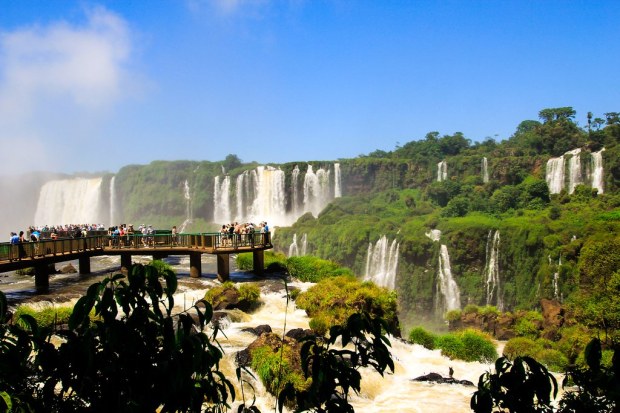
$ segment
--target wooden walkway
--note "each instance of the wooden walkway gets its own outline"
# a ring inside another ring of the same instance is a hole
[[[217,255],[218,277],[221,281],[229,279],[229,255],[246,252],[253,252],[254,273],[262,273],[264,266],[264,250],[273,248],[269,233],[260,233],[241,235],[229,235],[217,233],[196,233],[194,234],[180,234],[173,238],[171,234],[157,235],[146,235],[138,234],[130,236],[116,237],[105,235],[99,235],[76,238],[46,239],[36,242],[29,242],[15,245],[8,243],[0,243],[0,273],[34,267],[36,288],[45,291],[49,285],[49,265],[70,260],[79,260],[79,273],[86,274],[90,273],[90,258],[94,256],[113,255],[121,255],[121,267],[130,267],[132,255],[151,255],[155,259],[160,259],[170,255],[190,255],[190,275],[198,278],[201,274],[201,254]]]

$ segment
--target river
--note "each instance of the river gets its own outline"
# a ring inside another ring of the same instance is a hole
[[[450,360],[440,354],[439,350],[430,350],[390,337],[395,368],[394,374],[386,373],[384,377],[369,369],[362,372],[362,392],[351,399],[357,412],[379,413],[399,411],[404,412],[436,412],[440,410],[452,412],[470,412],[469,401],[476,388],[454,384],[434,384],[411,381],[416,377],[432,372],[447,376],[450,367],[454,372],[454,378],[468,380],[476,384],[480,375],[491,369],[491,365]],[[247,327],[255,327],[262,324],[269,324],[275,333],[282,334],[285,323],[287,331],[294,328],[308,328],[309,320],[304,311],[296,308],[292,300],[287,306],[284,285],[278,278],[257,278],[252,274],[233,270],[231,264],[231,280],[235,282],[258,282],[261,286],[262,306],[254,313],[248,315],[240,321],[220,324],[224,334],[217,338],[226,354],[221,369],[232,382],[236,382],[234,357],[236,352],[242,350],[256,338],[250,333],[241,331]],[[100,257],[91,259],[92,274],[87,276],[76,274],[56,274],[50,277],[50,293],[36,295],[32,277],[9,274],[0,274],[0,289],[7,295],[10,305],[25,302],[41,305],[73,303],[85,292],[86,288],[120,267],[119,257]],[[171,257],[165,260],[178,272],[179,286],[175,299],[175,308],[179,311],[186,309],[203,296],[207,290],[218,282],[215,275],[216,263],[213,256],[203,255],[203,276],[199,278],[189,278],[189,259],[185,257]],[[266,393],[261,383],[247,376],[256,392],[256,404],[262,412],[274,411],[275,398]],[[305,290],[313,284],[294,282],[290,285]],[[151,257],[133,257],[134,262],[149,262]],[[241,393],[237,387],[237,398]]]

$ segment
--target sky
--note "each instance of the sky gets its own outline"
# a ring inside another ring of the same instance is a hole
[[[474,142],[490,138],[500,141],[509,138],[522,120],[537,119],[540,109],[571,106],[577,111],[576,121],[584,126],[588,110],[600,118],[605,112],[620,111],[620,8],[616,0],[583,1],[471,0],[437,1],[415,0],[132,0],[98,1],[0,0],[0,175],[37,171],[72,173],[116,172],[128,164],[147,164],[155,160],[221,160],[233,153],[245,162],[274,163],[352,158],[378,150],[388,151],[437,130],[441,135],[461,132]]]

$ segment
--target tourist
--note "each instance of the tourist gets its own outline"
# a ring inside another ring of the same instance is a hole
[[[171,233],[172,243],[173,246],[177,244],[177,235],[178,235],[177,231],[177,227],[173,225]]]

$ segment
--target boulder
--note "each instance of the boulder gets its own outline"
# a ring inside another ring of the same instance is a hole
[[[64,266],[60,269],[60,273],[65,274],[73,273],[77,273],[77,271],[75,267],[70,263]]]
[[[432,372],[430,373],[413,379],[413,381],[428,382],[444,384],[459,384],[467,386],[475,386],[472,382],[468,380],[459,380],[452,377],[444,377],[437,373]]]
[[[258,336],[262,335],[264,333],[270,333],[272,332],[272,328],[268,325],[264,324],[266,325],[260,325],[253,328],[251,327],[242,329],[243,332],[248,332]]]

